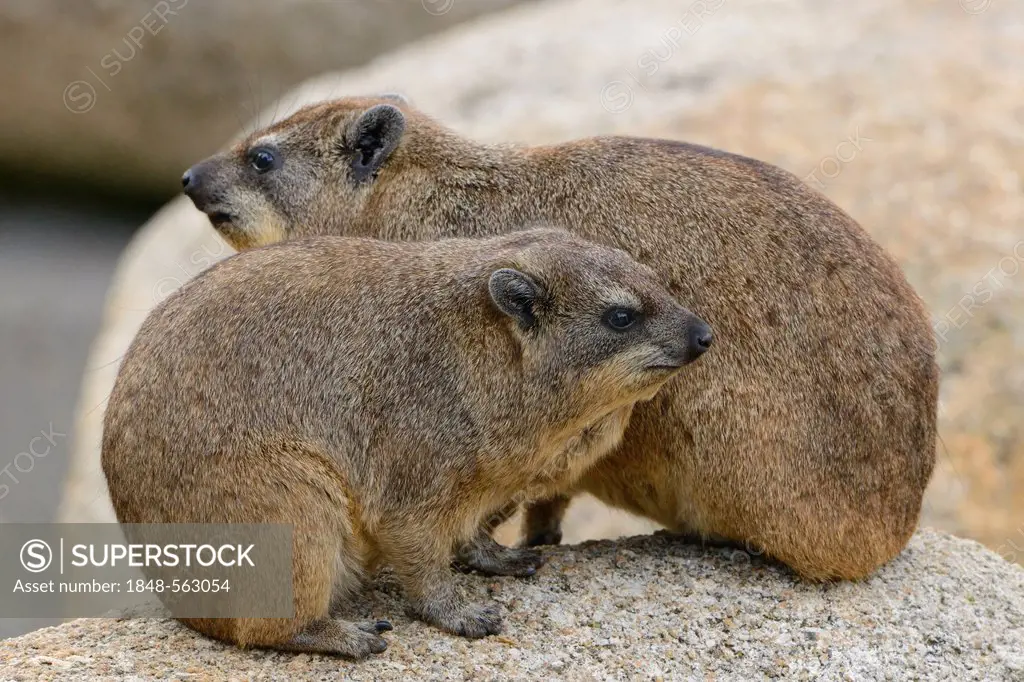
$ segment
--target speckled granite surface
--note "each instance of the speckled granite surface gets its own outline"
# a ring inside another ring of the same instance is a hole
[[[385,578],[355,609],[362,617],[389,618],[394,624],[387,652],[359,663],[327,657],[234,649],[205,639],[170,620],[80,620],[0,643],[0,680],[325,680],[342,678],[356,680],[443,679],[466,680],[608,679],[791,680],[1024,680],[1024,571],[976,543],[929,530],[920,531],[903,554],[866,582],[816,585],[799,582],[789,571],[740,551],[689,546],[666,534],[548,549],[549,563],[531,580],[461,577],[461,583],[478,598],[499,600],[507,617],[503,635],[476,641],[462,640],[405,618],[400,594]]]

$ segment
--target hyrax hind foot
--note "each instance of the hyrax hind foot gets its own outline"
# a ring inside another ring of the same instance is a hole
[[[531,547],[545,545],[559,545],[562,539],[561,523],[571,500],[570,496],[560,495],[554,497],[534,503],[528,506],[525,513],[523,526],[524,546]]]
[[[358,624],[336,619],[323,619],[314,621],[290,641],[276,648],[298,652],[336,654],[358,660],[373,654],[380,653],[387,649],[387,643],[378,633],[393,629],[388,621],[377,621],[376,623]]]
[[[498,543],[485,533],[480,533],[472,542],[461,547],[456,555],[454,563],[456,569],[464,572],[475,571],[487,575],[495,575],[525,577],[533,576],[544,563],[543,557],[539,552],[525,549],[509,548]]]
[[[533,547],[549,545],[557,545],[561,543],[562,537],[562,531],[558,528],[546,529],[532,533],[523,540],[523,547]]]

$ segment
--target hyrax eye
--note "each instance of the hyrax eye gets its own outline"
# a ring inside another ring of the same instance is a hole
[[[617,331],[623,331],[630,328],[640,319],[641,315],[638,311],[632,309],[619,307],[610,309],[604,314],[604,323],[609,327]]]
[[[250,162],[253,168],[259,173],[265,173],[272,170],[278,166],[278,161],[276,155],[271,151],[267,149],[255,149],[250,154]]]

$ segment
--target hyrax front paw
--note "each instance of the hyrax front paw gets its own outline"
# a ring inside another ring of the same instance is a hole
[[[360,628],[360,633],[352,635],[343,645],[339,647],[339,653],[357,660],[363,659],[372,654],[378,654],[384,652],[387,648],[387,641],[383,638],[373,632],[368,632]]]
[[[424,620],[448,632],[473,639],[501,633],[502,627],[502,619],[498,606],[494,604],[488,605],[464,604],[457,606],[452,606],[448,608],[428,607],[421,615]]]
[[[544,563],[544,559],[540,552],[532,550],[504,547],[488,537],[480,539],[460,549],[455,560],[455,565],[458,570],[465,572],[473,570],[488,575],[527,577],[534,575]]]
[[[499,634],[502,630],[502,619],[498,605],[477,605],[473,604],[466,607],[457,612],[447,614],[445,622],[441,626],[453,633],[470,638],[480,638],[485,636]]]
[[[544,557],[539,551],[517,548],[502,547],[502,552],[487,556],[475,569],[485,574],[523,577],[533,576],[544,563]]]
[[[380,653],[387,649],[387,642],[378,634],[391,629],[391,625],[386,621],[359,625],[338,619],[324,619],[315,621],[309,624],[289,642],[277,647],[284,650],[303,652],[337,654],[357,660],[365,658],[370,655]]]

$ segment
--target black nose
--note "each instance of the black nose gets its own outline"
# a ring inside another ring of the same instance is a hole
[[[709,326],[703,323],[692,325],[689,332],[689,343],[691,359],[698,357],[707,351],[711,346],[713,342],[713,335]]]
[[[711,346],[713,342],[713,335],[710,328],[706,328],[695,335],[694,340],[696,347],[700,349],[701,352],[708,350]]]
[[[204,166],[201,164],[197,164],[187,170],[183,175],[181,179],[184,194],[189,197],[199,210],[205,210],[211,200],[210,193],[210,183],[205,177]]]

